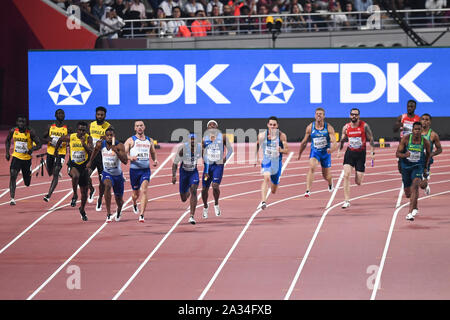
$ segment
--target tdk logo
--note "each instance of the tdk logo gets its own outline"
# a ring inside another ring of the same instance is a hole
[[[61,66],[57,72],[53,80],[48,89],[48,92],[55,105],[84,105],[88,99],[92,91],[90,86],[82,72],[78,66],[71,66]]]
[[[294,104],[304,103],[319,104],[323,103],[323,94],[327,88],[322,86],[324,78],[330,84],[329,74],[338,74],[340,82],[332,85],[339,88],[339,103],[369,103],[378,100],[386,93],[387,103],[399,103],[400,86],[419,102],[434,102],[425,92],[415,84],[415,80],[431,66],[431,62],[418,62],[401,76],[399,63],[386,63],[386,73],[378,65],[367,63],[315,63],[305,64],[295,63],[291,65],[271,64],[262,64],[248,89],[241,85],[234,85],[234,83],[250,83],[252,78],[246,78],[248,73],[243,72],[238,66],[234,68],[228,64],[215,64],[202,74],[198,74],[196,64],[186,64],[182,71],[169,65],[90,65],[90,76],[98,76],[104,79],[106,85],[94,89],[95,95],[107,94],[107,101],[98,101],[99,104],[120,105],[122,95],[137,95],[137,101],[132,98],[139,105],[164,105],[174,103],[184,94],[184,104],[197,104],[197,92],[202,91],[214,104],[231,104],[231,99],[236,103],[242,101],[250,93],[258,104],[286,104],[297,95],[293,94],[297,85],[307,86],[300,74],[307,74],[309,78],[310,95],[298,97]],[[84,105],[92,93],[92,89],[78,66],[61,66],[48,89],[48,93],[56,105]],[[152,84],[151,75],[162,75],[170,78],[171,84],[165,94],[150,94]],[[363,92],[352,92],[352,74],[367,74],[375,81],[369,81]],[[137,87],[134,91],[121,91],[121,81],[130,81],[129,75],[136,75]],[[220,77],[233,85],[234,91],[227,89],[227,96],[223,93],[224,89],[213,85],[213,81]]]
[[[284,103],[288,102],[294,90],[294,88],[289,78],[283,68],[280,64],[263,64],[251,86],[251,91],[255,99],[258,103],[271,104]]]

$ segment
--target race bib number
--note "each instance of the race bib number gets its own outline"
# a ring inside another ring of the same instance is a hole
[[[50,143],[53,147],[55,147],[60,138],[59,136],[52,136],[52,139]]]
[[[211,161],[216,162],[221,160],[221,153],[219,149],[208,148],[207,151],[207,157],[209,161]]]
[[[103,158],[103,163],[104,167],[110,169],[117,168],[117,161],[116,157],[114,157],[108,156],[110,157]]]
[[[72,154],[72,161],[77,162],[75,163],[80,163],[85,161],[86,159],[86,153],[83,151],[73,151]]]
[[[317,149],[322,149],[326,147],[328,143],[327,142],[327,138],[325,137],[315,137],[313,140],[314,147]]]
[[[410,156],[406,158],[411,162],[419,162],[421,157],[421,153],[417,151],[408,151],[410,152]]]
[[[15,147],[14,151],[18,153],[24,153],[24,154],[28,152],[28,143],[26,142],[21,141],[16,141],[15,146]]]
[[[349,137],[349,143],[350,147],[354,149],[358,149],[361,148],[362,144],[362,142],[361,137]]]
[[[149,152],[147,151],[138,151],[137,155],[136,153],[137,159],[137,160],[142,161],[150,160],[149,159]]]
[[[189,163],[184,163],[183,161],[183,169],[187,171],[193,171],[195,168],[195,164]]]
[[[274,158],[279,157],[279,155],[278,146],[274,145],[267,145],[265,151],[265,155],[270,158]]]

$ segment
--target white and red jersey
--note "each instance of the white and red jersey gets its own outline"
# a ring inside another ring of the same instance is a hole
[[[400,133],[400,138],[401,138],[406,135],[412,133],[413,125],[415,122],[419,122],[420,121],[420,117],[418,115],[414,115],[414,117],[409,117],[407,113],[403,114],[402,113],[401,120],[402,126],[403,128],[401,132]]]
[[[360,120],[359,122],[359,126],[357,127],[352,127],[352,122],[347,123],[346,134],[348,138],[349,143],[348,144],[348,148],[352,151],[361,152],[366,150],[366,139],[365,126],[365,122]]]

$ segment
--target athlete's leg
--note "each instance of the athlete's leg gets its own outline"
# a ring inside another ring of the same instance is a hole
[[[349,201],[350,197],[350,177],[352,169],[352,166],[348,164],[344,164],[344,175],[343,179],[344,197],[345,201]]]
[[[49,176],[52,176],[54,171],[55,159],[53,155],[47,154],[45,165],[47,172]]]
[[[266,171],[265,171],[263,175],[263,181],[261,187],[261,202],[265,202],[266,201],[266,197],[270,183],[271,183],[270,178],[270,172]]]
[[[46,197],[49,198],[50,198],[56,187],[59,181],[59,174],[62,168],[62,164],[61,159],[56,159],[52,174],[53,176],[52,180],[48,193]]]
[[[409,212],[412,212],[413,209],[417,209],[418,198],[419,190],[418,192],[420,181],[422,180],[419,178],[415,178],[412,183],[411,190],[411,195],[410,199]]]
[[[123,204],[124,204],[123,195],[115,195],[115,200],[117,207],[117,213],[120,214],[122,210]],[[106,193],[106,190],[105,191]]]
[[[355,182],[357,185],[361,185],[364,177],[364,172],[356,171],[355,176]]]
[[[324,179],[328,182],[328,185],[331,185],[332,183],[331,167],[325,168],[322,167],[322,175]]]
[[[306,190],[309,191],[311,190],[312,184],[314,180],[314,177],[315,169],[318,163],[319,163],[317,159],[313,157],[309,159],[309,169],[307,174],[306,183]]]
[[[190,197],[191,197],[190,202],[190,216],[193,217],[195,213],[195,211],[197,204],[197,192],[198,184],[192,184],[189,189]]]
[[[32,174],[31,173],[31,159],[29,160],[27,160],[22,163],[22,168],[21,168],[24,185],[28,187],[29,186],[30,186]]]
[[[88,193],[88,185],[84,186],[80,186],[81,200],[80,210],[84,211],[85,210],[85,206],[87,201]]]
[[[219,203],[220,191],[220,184],[218,183],[212,183],[213,194],[215,202],[216,207]]]
[[[11,199],[13,199],[15,198],[16,182],[19,171],[19,170],[11,166],[10,171],[10,182],[9,186],[10,190],[10,195]]]
[[[104,184],[105,188],[105,192],[104,192],[106,207],[107,211],[107,215],[110,215],[111,213],[111,197],[112,181],[109,179],[105,179]]]
[[[78,197],[77,192],[80,175],[79,171],[74,167],[73,166],[70,168],[69,175],[72,179],[73,197],[73,198],[77,198]]]
[[[145,212],[148,200],[148,198],[147,191],[149,182],[148,180],[144,180],[141,184],[140,189],[140,204],[141,208],[140,213],[141,216],[144,216],[144,212]]]

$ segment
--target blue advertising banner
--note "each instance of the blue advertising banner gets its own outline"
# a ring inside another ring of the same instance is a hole
[[[190,119],[213,118],[266,118],[273,115],[283,118],[312,118],[316,107],[325,107],[327,117],[348,117],[351,107],[359,107],[362,117],[395,117],[405,112],[407,100],[412,99],[417,100],[417,114],[427,112],[434,116],[450,116],[450,108],[446,105],[450,99],[450,92],[447,88],[447,77],[450,73],[450,48],[388,48],[384,49],[335,49],[191,50],[37,51],[29,51],[29,120],[45,120],[54,119],[54,111],[59,108],[65,109],[67,120],[91,119],[97,106],[106,106],[108,119]]]

